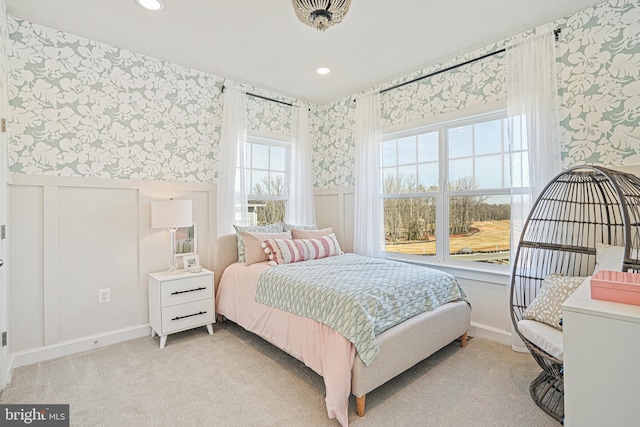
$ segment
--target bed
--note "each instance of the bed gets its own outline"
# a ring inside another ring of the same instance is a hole
[[[250,265],[238,262],[237,238],[235,234],[220,236],[217,240],[214,256],[214,264],[217,314],[256,334],[299,360],[324,378],[326,390],[326,402],[328,417],[337,419],[343,427],[348,425],[348,402],[350,393],[355,395],[358,415],[364,416],[366,394],[393,378],[457,339],[465,346],[470,322],[470,307],[467,302],[460,300],[449,302],[429,311],[414,316],[394,326],[375,336],[375,358],[368,353],[364,363],[352,342],[326,324],[285,310],[256,302],[257,284],[263,272],[272,271],[268,262],[261,262]],[[296,263],[300,266],[307,262]]]

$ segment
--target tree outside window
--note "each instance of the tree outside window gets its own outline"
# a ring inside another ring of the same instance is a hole
[[[498,264],[508,264],[510,245],[510,192],[508,144],[506,140],[506,120],[503,112],[386,136],[382,146],[382,166],[386,246],[387,252],[393,253]]]

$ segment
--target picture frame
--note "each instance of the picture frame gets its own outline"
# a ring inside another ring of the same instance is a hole
[[[192,226],[179,228],[176,231],[175,241],[176,249],[175,253],[177,257],[183,257],[189,255],[193,255],[197,253],[197,225],[195,222]]]
[[[198,270],[201,268],[198,255],[194,254],[188,254],[183,256],[183,267],[185,271],[191,271]]]

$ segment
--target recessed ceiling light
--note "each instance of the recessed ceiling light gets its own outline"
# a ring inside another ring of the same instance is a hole
[[[163,9],[164,5],[161,0],[137,0],[138,3],[143,7],[149,10],[156,11]]]
[[[325,67],[321,67],[317,69],[316,68],[316,73],[320,74],[321,75],[325,75],[330,73],[331,71],[329,68]]]

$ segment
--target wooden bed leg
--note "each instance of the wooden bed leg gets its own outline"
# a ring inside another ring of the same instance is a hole
[[[466,332],[460,337],[461,343],[461,347],[464,348],[466,347],[467,343],[468,333]]]
[[[356,397],[357,411],[358,416],[363,417],[365,412],[365,401],[366,395],[364,395],[360,397]]]

